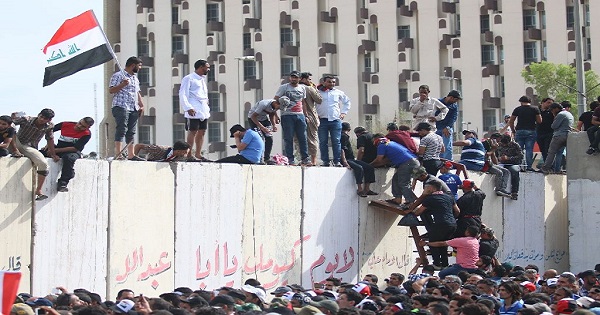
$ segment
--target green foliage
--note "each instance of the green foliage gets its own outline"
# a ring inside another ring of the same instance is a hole
[[[550,97],[556,100],[557,102],[568,101],[573,105],[571,112],[577,117],[576,67],[564,64],[556,64],[543,61],[539,63],[531,63],[528,68],[522,70],[521,74],[527,84],[530,84],[534,89],[540,100],[546,97]],[[585,72],[586,95],[588,104],[596,99],[600,94],[600,78],[592,69]]]

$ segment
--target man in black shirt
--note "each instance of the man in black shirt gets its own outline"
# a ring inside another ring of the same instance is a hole
[[[354,129],[354,132],[357,137],[357,153],[356,160],[360,160],[367,163],[371,163],[377,156],[377,147],[373,143],[373,135],[369,132],[363,127],[359,126]]]
[[[525,148],[526,153],[527,171],[534,171],[532,167],[533,161],[533,150],[536,140],[536,124],[541,124],[542,122],[540,111],[537,107],[531,105],[531,99],[527,96],[522,96],[518,101],[522,104],[513,110],[509,123],[515,135],[515,141],[523,148]],[[516,128],[515,125],[515,120],[517,120]]]
[[[349,134],[351,127],[348,122],[342,122],[341,141],[341,147],[342,151],[341,156],[341,162],[343,166],[353,170],[357,186],[357,194],[361,197],[365,197],[368,195],[377,195],[379,194],[370,190],[370,184],[376,181],[375,180],[374,167],[364,161],[356,160],[349,139]]]
[[[496,253],[499,246],[499,242],[497,238],[495,238],[493,229],[486,227],[482,227],[480,235],[480,239],[479,256],[488,256],[494,258]]]
[[[542,154],[543,159],[546,160],[549,148],[550,143],[552,139],[553,131],[551,125],[554,119],[554,115],[550,112],[549,108],[552,103],[554,103],[554,100],[550,98],[544,98],[540,105],[540,113],[542,118],[542,122],[537,125],[537,142],[539,147]]]
[[[596,101],[594,101],[589,104],[590,110],[591,111],[587,111],[580,115],[579,120],[578,118],[577,129],[579,131],[586,131],[593,126],[592,122],[592,118],[594,110],[600,105],[600,102]]]
[[[455,202],[454,197],[443,192],[441,184],[436,181],[432,181],[426,184],[424,193],[426,196],[420,206],[414,210],[415,215],[420,215],[424,223],[428,234],[429,242],[445,241],[451,239],[456,229],[456,221],[455,216],[458,216],[460,211]],[[444,267],[448,266],[448,259],[447,246],[430,248],[434,267],[436,270],[440,270]]]
[[[457,201],[457,205],[460,210],[457,220],[457,228],[454,237],[465,237],[465,232],[468,226],[476,226],[479,230],[481,227],[481,219],[480,217],[482,213],[483,204],[486,194],[477,187],[473,181],[467,179],[463,181],[461,186],[463,194]]]

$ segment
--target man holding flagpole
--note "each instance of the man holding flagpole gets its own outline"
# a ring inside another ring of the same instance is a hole
[[[116,156],[123,150],[121,144],[124,137],[127,147],[128,155],[128,159],[134,159],[133,143],[137,122],[143,111],[144,106],[140,92],[140,84],[136,75],[142,65],[142,61],[137,57],[130,57],[126,62],[125,67],[123,71],[118,71],[112,75],[109,85],[109,92],[113,95],[112,108],[112,113],[116,123],[114,150]],[[122,157],[115,156],[115,160]]]

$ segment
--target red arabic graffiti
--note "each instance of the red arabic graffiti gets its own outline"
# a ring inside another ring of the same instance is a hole
[[[148,263],[146,269],[142,271],[144,264],[143,246],[139,246],[139,251],[137,248],[129,255],[125,259],[124,266],[125,264],[125,270],[122,274],[118,274],[115,278],[118,284],[124,283],[130,278],[128,277],[140,268],[138,276],[136,280],[139,282],[148,280],[152,277],[163,273],[171,268],[171,261],[166,261],[168,257],[168,252],[162,252],[155,264]],[[159,286],[158,280],[154,279],[151,283],[151,287],[155,289]]]

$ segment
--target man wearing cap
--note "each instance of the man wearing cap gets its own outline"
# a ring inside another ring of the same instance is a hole
[[[234,314],[236,310],[235,311],[235,306],[236,304],[233,298],[227,295],[218,295],[213,298],[208,304],[212,307],[219,307],[224,310],[226,314]]]
[[[409,109],[413,115],[413,130],[420,122],[425,122],[432,125],[432,130],[436,131],[436,122],[444,119],[449,111],[445,105],[436,98],[429,97],[430,90],[428,85],[421,85],[419,88],[419,97],[415,98],[410,101]]]
[[[322,98],[322,102],[316,106],[320,121],[318,129],[320,156],[324,166],[329,166],[330,160],[329,156],[328,139],[331,137],[333,156],[333,166],[341,167],[341,148],[340,139],[342,126],[341,125],[351,106],[350,98],[342,91],[335,88],[336,80],[333,76],[327,75],[323,77],[323,84],[317,87],[318,91]]]
[[[510,120],[510,115],[506,114],[508,115],[504,115],[504,119],[503,122],[498,124],[498,131],[499,133],[504,135],[505,134],[511,136],[512,139],[512,131],[511,131],[509,122]]]
[[[274,164],[274,162],[269,160],[273,144],[273,138],[272,133],[277,131],[277,125],[280,121],[276,111],[283,107],[284,108],[289,107],[290,101],[288,97],[283,96],[278,99],[268,99],[257,102],[248,112],[248,119],[250,128],[257,129],[261,132],[265,140],[264,161],[268,164]]]
[[[511,135],[501,135],[498,133],[492,135],[492,139],[498,139],[498,146],[495,152],[495,156],[500,163],[499,165],[510,172],[511,186],[511,197],[513,200],[517,200],[520,183],[520,165],[522,164],[523,156],[523,152],[519,144],[512,140]]]
[[[499,239],[495,238],[493,229],[486,226],[482,226],[480,236],[479,245],[480,243],[479,252],[479,256],[484,256],[484,255],[489,257],[494,258],[496,253],[499,246]]]
[[[463,180],[461,187],[463,194],[456,202],[460,212],[457,219],[457,228],[454,237],[463,237],[468,226],[474,226],[480,229],[481,227],[481,219],[483,204],[486,194],[476,186],[474,181],[470,180]]]
[[[308,151],[311,158],[311,163],[316,166],[316,158],[319,144],[318,139],[319,118],[316,107],[317,104],[321,104],[322,100],[321,94],[317,90],[315,85],[311,80],[312,73],[308,72],[302,72],[300,76],[300,84],[305,85],[306,97],[303,101],[303,111],[306,119],[307,129],[307,137]]]
[[[307,126],[305,116],[303,110],[303,101],[306,97],[306,90],[305,85],[300,85],[300,73],[297,71],[292,71],[289,76],[289,82],[280,86],[273,98],[276,100],[283,96],[288,97],[291,105],[285,108],[281,106],[281,125],[283,130],[284,148],[285,154],[290,165],[294,164],[293,140],[294,136],[297,138],[299,146],[301,158],[301,165],[309,166],[312,165],[308,156],[308,147],[306,135]]]
[[[485,165],[485,161],[487,153],[483,144],[480,140],[477,139],[477,134],[475,130],[463,130],[462,133],[465,139],[461,141],[457,141],[452,144],[455,146],[463,146],[460,163],[465,165],[468,170],[478,171],[482,171]],[[507,186],[510,173],[506,169],[490,163],[490,166],[488,172],[495,175],[495,191],[498,196],[511,197],[511,194],[506,191]]]
[[[440,169],[441,174],[439,177],[448,187],[451,191],[455,199],[458,199],[458,189],[461,184],[462,186],[462,181],[458,175],[448,172],[453,166],[452,162],[448,161],[445,161]]]
[[[266,293],[264,289],[260,287],[254,287],[250,285],[243,285],[241,289],[246,295],[246,303],[250,303],[254,304],[258,306],[262,309],[264,305],[262,304],[266,303]]]
[[[285,293],[292,292],[292,290],[290,287],[286,286],[280,286],[282,287],[277,287],[272,293],[271,291],[271,295],[273,295],[276,297],[282,297]]]
[[[320,309],[323,314],[328,315],[337,315],[338,309],[339,311],[339,306],[335,301],[329,300],[321,300],[323,301],[315,302],[310,302],[309,304],[318,308]]]
[[[188,130],[187,141],[191,149],[196,143],[195,158],[204,161],[202,154],[202,148],[204,137],[208,124],[208,120],[210,117],[210,111],[207,87],[207,75],[210,71],[210,64],[205,60],[201,59],[194,62],[194,72],[184,77],[181,82],[179,93],[179,98],[186,120],[186,129]]]
[[[527,171],[533,171],[532,165],[533,163],[533,150],[537,136],[536,129],[536,124],[538,125],[542,123],[542,117],[538,108],[531,105],[531,99],[527,96],[522,96],[519,100],[521,105],[515,108],[512,113],[509,122],[515,136],[515,140],[526,152]],[[517,120],[517,123],[515,127],[515,120]]]
[[[231,156],[215,161],[217,163],[227,163],[250,164],[259,164],[264,151],[264,143],[259,134],[255,131],[251,129],[246,129],[240,125],[236,124],[230,128],[230,137],[235,139],[235,144],[239,154]]]
[[[445,151],[444,142],[441,136],[436,133],[431,131],[431,125],[428,123],[419,123],[415,129],[421,138],[417,154],[421,160],[422,165],[430,175],[436,176],[442,164],[440,158],[440,154]]]
[[[442,191],[447,194],[452,196],[453,194],[449,187],[447,186],[445,182],[435,176],[428,173],[423,166],[413,169],[412,176],[415,181],[421,181],[423,184],[423,189],[428,184],[433,181],[438,182],[442,188]],[[413,208],[416,207],[425,195],[424,193],[412,206]]]
[[[454,125],[458,117],[458,101],[462,99],[460,92],[456,90],[451,90],[446,97],[438,99],[443,104],[448,108],[448,112],[444,118],[436,123],[436,127],[437,129],[436,133],[442,137],[444,146],[446,149],[445,151],[441,152],[440,157],[447,160],[453,160],[452,151],[452,138]],[[437,110],[436,115],[440,113]]]
[[[398,126],[396,123],[392,122],[387,124],[387,130],[388,132],[385,137],[404,146],[412,152],[416,154],[418,150],[415,141],[412,137],[420,136],[416,133],[410,133],[410,127],[404,125]]]
[[[573,128],[574,118],[572,114],[568,111],[563,111],[561,104],[553,103],[550,107],[550,111],[555,116],[551,126],[554,132],[549,147],[547,159],[545,159],[544,164],[540,169],[545,173],[549,173],[552,169],[556,172],[561,171],[555,167],[555,158],[562,157],[562,151],[566,148],[568,135]],[[560,168],[560,163],[557,164]]]
[[[375,134],[374,144],[377,148],[377,156],[371,165],[378,167],[390,164],[397,169],[392,179],[392,194],[394,198],[387,201],[397,205],[402,204],[402,197],[404,196],[406,203],[413,203],[417,198],[411,188],[411,182],[410,182],[412,171],[419,166],[416,156],[405,147],[397,143],[391,141],[380,134]]]

